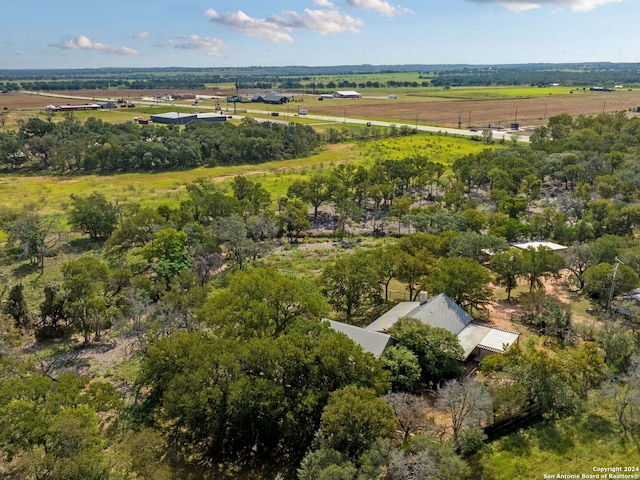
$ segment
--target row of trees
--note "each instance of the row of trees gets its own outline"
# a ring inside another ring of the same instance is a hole
[[[320,136],[308,126],[297,124],[282,125],[270,122],[260,123],[246,118],[239,127],[230,123],[214,124],[203,122],[192,122],[182,130],[178,128],[152,125],[140,126],[123,124],[113,125],[91,117],[83,125],[70,114],[65,114],[64,121],[57,123],[33,117],[23,123],[16,132],[0,132],[0,168],[11,170],[55,171],[62,173],[97,172],[150,171],[177,168],[191,168],[203,165],[226,165],[246,162],[255,163],[306,156],[320,147]]]

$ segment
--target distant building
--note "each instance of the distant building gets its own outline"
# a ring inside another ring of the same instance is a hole
[[[542,248],[545,248],[553,251],[559,253],[566,251],[568,247],[560,244],[548,241],[529,241],[525,242],[516,242],[509,244],[513,247],[521,250],[525,250],[531,248],[535,250]]]
[[[78,111],[93,110],[97,110],[101,109],[100,104],[81,104],[79,105],[58,105],[60,106],[48,105],[46,108],[47,111],[57,112],[62,111]]]
[[[263,102],[269,104],[283,104],[287,103],[293,99],[293,94],[277,94],[271,93],[263,96]]]
[[[225,122],[227,117],[218,113],[189,113],[167,112],[169,113],[158,114],[150,116],[150,121],[154,123],[176,125],[184,125],[192,121],[201,120],[199,121],[214,122]]]
[[[363,95],[355,91],[335,91],[333,95],[334,98],[359,98]]]

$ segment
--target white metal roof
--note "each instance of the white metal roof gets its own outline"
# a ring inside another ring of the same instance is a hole
[[[522,242],[512,243],[511,246],[520,249],[525,250],[529,248],[532,248],[536,250],[540,248],[547,248],[553,251],[566,250],[568,247],[560,244],[548,241],[530,241],[526,242]]]
[[[478,344],[479,348],[497,353],[502,353],[517,341],[519,335],[518,333],[496,328],[491,328],[487,335]]]

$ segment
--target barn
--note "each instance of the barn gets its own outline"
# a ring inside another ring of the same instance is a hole
[[[362,95],[356,91],[335,91],[333,95],[334,98],[361,98]]]
[[[166,113],[158,114],[150,116],[150,120],[154,123],[162,124],[177,125],[183,125],[189,122],[197,119],[196,114],[190,114],[175,112],[168,112]]]
[[[150,116],[150,119],[153,123],[175,125],[183,125],[193,121],[199,120],[209,122],[222,122],[226,121],[226,116],[218,113],[189,113],[169,112],[167,113],[159,114]]]
[[[263,102],[269,104],[282,104],[287,103],[292,100],[293,96],[292,94],[275,94],[271,93],[263,96]]]

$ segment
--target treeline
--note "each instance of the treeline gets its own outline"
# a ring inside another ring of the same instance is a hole
[[[0,132],[0,169],[11,170],[71,172],[104,172],[155,171],[176,168],[191,168],[199,166],[229,165],[243,163],[260,163],[268,161],[303,157],[318,149],[322,139],[311,127],[299,124],[284,125],[271,122],[260,123],[247,118],[238,126],[229,123],[215,124],[203,122],[191,122],[184,129],[156,125],[112,124],[91,117],[83,124],[68,114],[62,122],[57,123],[33,117],[21,124],[17,132]]]
[[[600,66],[594,65],[578,66],[574,69],[568,67],[558,66],[529,67],[525,66],[517,67],[512,66],[470,67],[455,70],[437,71],[431,81],[433,86],[501,86],[517,85],[546,86],[553,83],[558,83],[564,86],[601,85],[637,85],[640,81],[640,74],[636,65]]]

